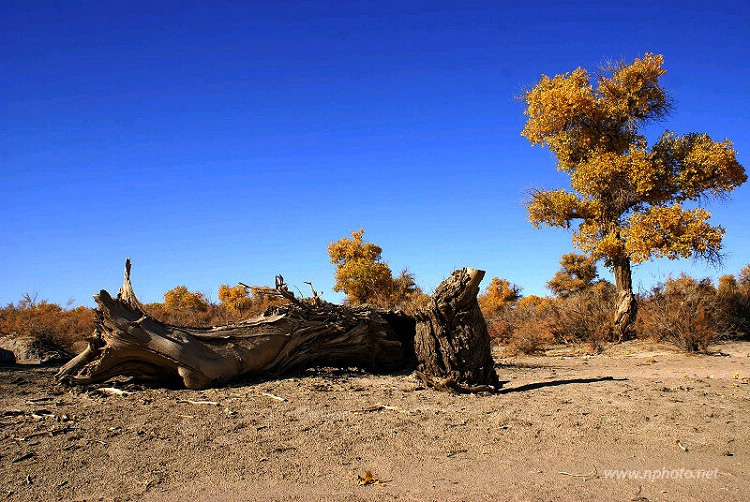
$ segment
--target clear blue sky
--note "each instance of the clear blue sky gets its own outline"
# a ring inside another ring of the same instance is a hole
[[[648,51],[664,54],[667,73],[663,80],[678,105],[668,121],[648,130],[652,138],[666,128],[682,133],[694,131],[734,140],[741,163],[750,168],[750,2],[646,2],[338,1],[173,2],[161,1],[1,1],[0,16],[0,304],[18,300],[25,291],[56,302],[92,305],[91,294],[102,288],[117,291],[125,258],[133,258],[135,291],[145,302],[159,301],[165,290],[181,284],[214,297],[220,283],[271,284],[276,273],[302,288],[308,279],[330,300],[337,302],[326,245],[363,226],[367,239],[380,245],[394,273],[408,266],[428,292],[457,267],[473,266],[522,285],[525,294],[547,294],[544,284],[557,270],[559,257],[572,249],[567,231],[534,228],[527,222],[522,202],[529,187],[565,187],[566,178],[555,170],[552,156],[521,138],[523,104],[514,98],[541,77],[582,67],[594,69],[609,59],[632,59]],[[678,270],[704,277],[736,272],[750,260],[750,184],[744,185],[729,201],[709,204],[715,220],[726,228],[724,269],[716,270],[693,260],[652,262],[636,268],[635,283],[646,287]]]

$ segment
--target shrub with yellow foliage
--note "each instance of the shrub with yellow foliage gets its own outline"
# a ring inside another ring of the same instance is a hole
[[[253,300],[250,296],[249,288],[243,285],[231,286],[223,284],[219,286],[218,293],[219,300],[226,311],[237,314],[238,317],[242,317],[243,312],[249,310],[253,304]]]
[[[174,324],[198,326],[207,324],[211,316],[211,305],[208,301],[203,293],[190,291],[185,285],[180,285],[164,293],[164,300],[162,304],[151,304],[145,306],[147,311],[152,314],[158,319]]]
[[[490,318],[516,303],[521,297],[521,288],[505,279],[494,277],[483,293],[478,296],[478,302],[483,314],[486,318]]]
[[[219,288],[220,311],[224,314],[225,321],[236,321],[256,317],[262,314],[270,307],[287,303],[289,300],[261,293],[272,289],[265,286],[248,286],[241,284],[231,287],[223,283]]]
[[[348,303],[355,305],[368,303],[385,307],[403,309],[410,312],[424,302],[426,297],[415,283],[414,275],[405,269],[394,279],[388,264],[381,261],[382,247],[363,241],[364,229],[352,232],[352,238],[343,238],[336,242],[331,242],[328,247],[331,263],[336,265],[334,290],[346,294]]]
[[[45,300],[37,301],[34,296],[27,294],[15,304],[11,303],[0,309],[0,335],[6,335],[11,339],[31,338],[50,348],[60,348],[70,353],[75,353],[74,345],[92,334],[94,329],[94,313],[92,309],[82,306],[74,308],[65,308]]]
[[[587,256],[575,253],[566,253],[560,260],[561,268],[547,284],[548,288],[556,295],[564,298],[585,290],[593,285],[594,281],[598,275],[594,260]]]

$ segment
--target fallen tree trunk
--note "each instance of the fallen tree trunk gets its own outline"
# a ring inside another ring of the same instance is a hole
[[[271,308],[258,318],[230,325],[210,328],[189,328],[162,323],[148,316],[132,291],[129,260],[126,264],[124,284],[115,299],[104,290],[94,297],[97,303],[95,333],[84,351],[60,369],[56,376],[59,381],[76,384],[101,382],[118,375],[125,375],[159,383],[181,381],[186,387],[196,389],[223,384],[240,376],[273,376],[313,366],[357,367],[377,371],[389,371],[415,368],[414,342],[417,325],[416,319],[398,311],[385,310],[370,306],[342,306],[324,302],[317,297],[299,300],[288,289],[281,277],[277,277],[276,288],[267,292],[289,299],[289,303]],[[441,305],[454,303],[438,301]]]

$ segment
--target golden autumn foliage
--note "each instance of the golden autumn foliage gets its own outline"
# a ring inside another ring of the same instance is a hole
[[[218,295],[220,303],[218,312],[224,314],[225,321],[235,321],[260,316],[268,307],[284,304],[288,302],[288,300],[274,296],[270,296],[261,292],[271,290],[271,288],[264,286],[246,286],[242,284],[231,287],[228,285],[224,284],[219,286],[219,290]]]
[[[515,304],[521,297],[521,288],[505,279],[494,277],[483,293],[478,296],[478,301],[483,314],[488,318]]]
[[[570,175],[571,190],[537,190],[527,204],[530,220],[535,226],[548,225],[569,228],[574,220],[582,220],[574,233],[574,244],[595,259],[604,258],[609,264],[625,257],[636,264],[654,257],[678,258],[694,255],[714,259],[719,251],[724,229],[708,224],[709,214],[706,210],[685,208],[681,203],[698,200],[705,196],[723,196],[747,180],[744,168],[736,161],[736,154],[729,140],[715,141],[705,134],[690,133],[682,137],[668,131],[650,148],[638,128],[648,122],[665,116],[672,106],[665,91],[659,84],[659,78],[665,74],[662,56],[648,53],[630,64],[616,63],[607,70],[609,74],[597,76],[595,89],[588,73],[582,69],[552,78],[544,76],[536,86],[525,94],[527,122],[522,133],[531,143],[549,148],[556,156],[558,169]]]
[[[544,309],[548,307],[554,303],[553,299],[546,297],[540,297],[536,295],[529,295],[520,299],[517,303],[517,308],[521,310],[526,310],[539,311]]]
[[[637,302],[632,290],[631,264],[661,257],[673,259],[695,256],[714,261],[719,259],[724,228],[709,224],[710,213],[699,207],[688,207],[709,196],[724,197],[747,180],[745,169],[737,160],[731,140],[715,141],[706,134],[690,133],[683,136],[667,131],[650,147],[640,129],[646,124],[663,117],[671,110],[671,102],[658,80],[665,74],[662,55],[648,53],[629,64],[615,63],[596,77],[596,87],[588,71],[581,69],[551,78],[545,75],[525,96],[527,121],[521,134],[533,144],[548,148],[556,157],[558,170],[569,175],[571,190],[535,190],[527,203],[528,218],[535,227],[545,225],[569,228],[577,221],[573,234],[573,244],[595,260],[602,259],[613,269],[619,296],[614,323],[621,340],[633,335],[631,328],[637,311]]]
[[[346,293],[348,302],[354,304],[373,303],[389,292],[393,280],[391,271],[387,264],[381,262],[382,248],[374,244],[363,241],[364,229],[353,231],[351,239],[343,238],[336,242],[329,243],[328,250],[331,262],[336,265],[334,291]]]
[[[164,294],[164,300],[163,304],[166,311],[198,312],[203,312],[208,310],[209,304],[203,293],[189,291],[186,286],[182,285],[174,288],[168,291]]]
[[[219,286],[218,293],[218,297],[221,304],[227,311],[239,314],[240,315],[252,307],[253,300],[250,296],[249,288],[243,285],[231,286],[223,284]]]
[[[560,260],[561,268],[547,284],[548,288],[556,295],[562,297],[567,297],[584,290],[592,286],[594,280],[597,276],[597,271],[594,260],[589,257],[575,253],[566,253]]]
[[[364,230],[352,231],[351,238],[343,238],[336,242],[331,242],[328,247],[331,263],[336,264],[334,291],[346,293],[348,302],[355,305],[369,303],[386,307],[395,307],[410,310],[412,306],[421,303],[425,296],[415,282],[413,275],[405,268],[395,280],[389,266],[381,261],[382,248],[372,243],[363,241]]]
[[[214,306],[208,301],[203,293],[189,291],[186,286],[180,285],[164,293],[164,299],[163,303],[153,303],[144,305],[145,309],[148,314],[161,321],[174,324],[197,326],[204,326],[209,324],[214,312]]]
[[[28,294],[16,304],[9,303],[6,307],[0,309],[0,334],[7,335],[12,338],[33,338],[53,347],[58,347],[74,354],[74,344],[92,334],[93,330],[94,313],[92,309],[81,306],[74,308],[64,308],[57,304],[43,300],[38,302]]]
[[[728,295],[738,293],[740,290],[738,283],[735,277],[731,274],[722,275],[719,279],[719,284],[716,292],[720,295]]]
[[[747,265],[741,269],[736,279],[738,286],[743,293],[750,296],[750,265]]]

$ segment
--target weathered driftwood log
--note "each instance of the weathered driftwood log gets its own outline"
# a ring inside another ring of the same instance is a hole
[[[264,315],[249,321],[214,328],[189,328],[162,323],[145,314],[133,291],[130,279],[130,264],[126,263],[124,286],[115,299],[103,290],[94,297],[97,304],[94,336],[85,350],[62,368],[57,375],[58,380],[70,383],[90,383],[103,381],[118,375],[134,376],[139,379],[167,383],[178,378],[189,388],[203,388],[224,383],[241,375],[276,375],[292,370],[317,365],[356,367],[385,371],[408,367],[414,364],[413,344],[414,320],[402,313],[382,311],[369,307],[345,307],[323,302],[318,298],[298,299],[287,289],[281,277],[277,278],[276,294],[289,298],[291,303],[270,309]]]
[[[298,299],[288,289],[279,275],[272,293],[289,299],[288,304],[271,308],[258,318],[231,325],[209,328],[189,328],[162,323],[148,316],[134,294],[130,278],[130,265],[127,261],[123,286],[115,299],[103,290],[94,297],[97,303],[95,332],[86,349],[57,372],[58,380],[70,383],[98,383],[121,374],[161,383],[180,380],[189,388],[202,388],[223,383],[243,375],[275,376],[287,372],[320,365],[361,368],[379,371],[415,368],[416,364],[414,345],[417,321],[401,312],[384,310],[369,306],[353,307],[330,304],[317,298]],[[440,328],[433,335],[461,338],[463,345],[439,341],[435,356],[451,359],[435,363],[433,367],[448,368],[454,385],[443,382],[438,387],[469,391],[472,385],[495,385],[497,380],[490,361],[488,370],[478,371],[475,349],[463,346],[478,341],[489,355],[489,339],[482,340],[475,315],[478,311],[464,312],[471,296],[475,305],[481,272],[456,273],[437,290],[432,306],[419,317]],[[429,365],[423,365],[423,375],[437,375]],[[432,319],[451,319],[441,325]],[[426,378],[431,385],[437,381]]]
[[[494,366],[486,323],[478,305],[477,296],[484,271],[464,268],[456,271],[437,288],[428,306],[418,311],[415,348],[419,363],[417,375],[428,385],[436,388],[461,392],[496,391],[500,385]]]

